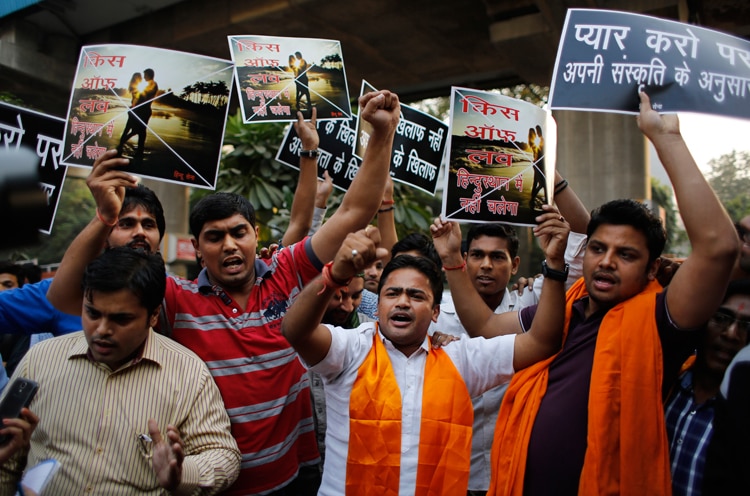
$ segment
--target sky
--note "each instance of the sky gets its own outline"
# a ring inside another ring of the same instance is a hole
[[[750,119],[740,119],[693,113],[679,113],[680,129],[690,151],[699,167],[705,174],[709,169],[708,162],[723,155],[730,153],[734,150],[750,152]],[[651,175],[665,184],[669,184],[666,174],[652,147]]]

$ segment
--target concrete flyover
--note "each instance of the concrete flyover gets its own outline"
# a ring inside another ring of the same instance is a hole
[[[448,94],[452,85],[486,89],[525,83],[549,85],[566,8],[597,8],[633,11],[688,22],[750,38],[750,3],[745,0],[266,0],[135,0],[127,2],[102,2],[98,0],[30,0],[31,6],[0,16],[0,90],[11,91],[43,111],[63,116],[80,47],[87,44],[114,43],[140,44],[229,58],[227,34],[256,34],[341,40],[350,92],[357,93],[363,78],[374,86],[395,90],[405,102]],[[616,197],[648,198],[648,168],[644,142],[631,116],[570,111],[557,113],[560,140],[558,165],[587,205],[594,206]]]

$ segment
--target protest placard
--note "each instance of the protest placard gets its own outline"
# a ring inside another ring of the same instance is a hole
[[[334,187],[346,191],[360,168],[362,160],[352,154],[355,136],[355,118],[348,120],[324,121],[326,122],[317,121],[316,125],[319,137],[319,147],[320,155],[317,162],[317,176],[322,179],[325,171],[331,176]],[[276,160],[286,165],[299,170],[300,151],[302,147],[302,142],[291,124],[285,134],[284,138],[276,156]]]
[[[439,172],[445,152],[447,139],[448,126],[436,118],[411,106],[401,104],[400,119],[395,133],[390,166],[391,178],[434,195],[437,187]],[[357,136],[355,143],[354,154],[361,159],[363,158],[372,129],[371,125],[359,117],[356,122]],[[361,95],[377,90],[364,80],[361,90]]]
[[[131,159],[127,171],[137,175],[188,186],[209,189],[215,188],[232,85],[232,62],[194,54],[134,45],[98,45],[82,47],[70,100],[64,139],[63,164],[88,168],[106,149],[117,148],[122,156]]]
[[[17,150],[22,146],[34,151],[39,158],[38,167],[38,176],[41,189],[46,195],[47,207],[42,225],[38,226],[41,233],[50,234],[52,229],[67,169],[62,163],[63,139],[65,124],[65,119],[44,114],[12,105],[4,102],[0,102],[0,140],[3,150],[10,151]],[[1,167],[9,164],[0,164]]]
[[[638,91],[644,91],[649,95],[654,109],[663,112],[691,111],[746,118],[750,117],[750,41],[693,25],[632,13],[604,10],[568,9],[556,60],[550,96],[550,107],[554,109],[585,110],[637,114],[639,105]]]
[[[542,205],[549,201],[550,179],[554,174],[554,160],[545,160],[545,141],[548,112],[532,104],[495,93],[453,86],[451,94],[451,121],[449,135],[448,169],[446,173],[443,195],[442,216],[446,219],[469,222],[501,222],[518,225],[534,225],[536,216],[540,214]]]
[[[246,35],[228,37],[232,59],[235,65],[235,75],[244,123],[278,121],[295,121],[300,110],[306,119],[310,119],[312,107],[317,108],[317,120],[340,119],[351,119],[351,109],[340,42],[334,40]]]

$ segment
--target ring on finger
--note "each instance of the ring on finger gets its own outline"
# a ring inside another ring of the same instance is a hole
[[[357,257],[358,253],[359,252],[355,249],[352,249],[351,252],[352,259],[353,258]]]

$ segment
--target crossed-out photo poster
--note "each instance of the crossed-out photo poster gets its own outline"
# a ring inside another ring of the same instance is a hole
[[[98,45],[82,47],[70,100],[64,139],[63,164],[89,168],[98,157],[108,149],[116,148],[121,156],[130,159],[128,172],[153,179],[206,189],[215,189],[224,131],[231,94],[233,65],[231,61],[171,50],[131,45]]]
[[[451,93],[451,120],[449,136],[448,169],[445,175],[442,212],[444,218],[464,222],[502,222],[510,224],[530,226],[535,225],[534,218],[542,212],[542,205],[548,203],[550,195],[549,178],[554,175],[554,160],[545,160],[545,141],[548,112],[530,103],[495,93],[466,88],[453,87]]]
[[[235,77],[244,123],[259,123],[273,121],[296,121],[298,110],[309,120],[315,107],[318,120],[351,119],[351,110],[342,50],[340,42],[335,40],[263,36],[257,35],[228,36],[232,59],[235,65]]]

